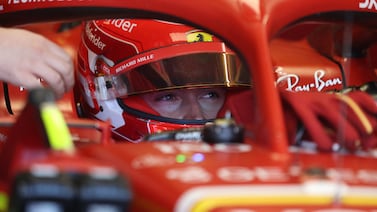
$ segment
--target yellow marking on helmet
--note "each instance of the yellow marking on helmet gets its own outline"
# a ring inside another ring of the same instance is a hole
[[[189,34],[187,34],[187,42],[212,42],[213,40],[213,36],[211,34],[204,32],[193,32]]]
[[[61,150],[69,152],[73,151],[74,147],[70,134],[68,127],[61,112],[55,104],[50,102],[48,103],[42,104],[41,109],[41,117],[46,130],[47,135],[50,145],[53,150]]]

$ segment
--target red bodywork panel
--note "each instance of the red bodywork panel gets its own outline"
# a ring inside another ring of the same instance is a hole
[[[234,211],[238,209],[248,211],[285,211],[290,209],[301,211],[339,211],[346,210],[371,211],[377,207],[377,170],[375,153],[320,153],[312,149],[289,147],[283,111],[275,84],[296,91],[319,91],[338,90],[346,86],[356,86],[376,79],[374,58],[377,54],[373,38],[359,38],[357,33],[370,31],[355,31],[354,42],[362,42],[355,47],[368,52],[362,57],[349,57],[339,53],[337,34],[328,29],[326,14],[332,12],[340,14],[331,19],[336,25],[348,11],[364,13],[365,17],[359,14],[353,19],[362,27],[376,27],[375,23],[367,16],[377,13],[377,3],[373,0],[358,1],[350,0],[307,1],[297,0],[231,0],[199,1],[139,0],[117,1],[113,0],[31,1],[9,0],[1,4],[0,23],[5,26],[19,26],[43,34],[64,47],[75,57],[75,49],[80,39],[80,27],[57,33],[61,21],[68,22],[94,18],[121,17],[156,18],[187,23],[206,29],[221,38],[239,54],[251,72],[253,85],[253,100],[242,102],[241,110],[233,114],[249,114],[253,118],[234,117],[238,120],[253,121],[240,123],[248,127],[244,143],[231,145],[198,143],[186,143],[170,141],[134,144],[126,143],[114,143],[111,138],[109,124],[78,118],[72,91],[56,102],[66,120],[76,146],[75,151],[69,153],[52,150],[43,128],[43,122],[36,112],[38,108],[26,102],[27,92],[8,84],[11,108],[5,100],[5,90],[1,89],[0,115],[2,150],[0,157],[0,186],[5,197],[9,195],[16,176],[23,171],[29,171],[40,165],[52,165],[62,172],[90,173],[95,168],[102,167],[114,169],[129,182],[133,194],[130,211]],[[297,21],[310,16],[311,23],[299,25],[292,25]],[[39,23],[40,25],[24,25],[29,23]]]

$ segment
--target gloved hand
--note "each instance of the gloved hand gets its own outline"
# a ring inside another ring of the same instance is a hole
[[[377,146],[377,104],[367,93],[360,91],[353,91],[346,94],[334,93],[301,92],[295,93],[283,90],[280,91],[284,110],[288,123],[292,123],[292,119],[297,119],[303,126],[310,139],[317,144],[317,148],[321,150],[329,151],[333,150],[333,145],[337,143],[348,150],[353,151],[360,148],[367,150]],[[288,124],[288,129],[293,127]]]

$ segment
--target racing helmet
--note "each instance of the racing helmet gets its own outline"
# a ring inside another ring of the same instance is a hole
[[[210,120],[191,120],[163,117],[150,107],[139,95],[163,90],[200,87],[207,87],[216,86],[230,88],[244,88],[250,86],[249,72],[245,69],[233,51],[217,38],[206,32],[181,24],[157,20],[141,19],[107,19],[103,20],[94,20],[83,23],[82,39],[78,49],[75,96],[79,111],[83,116],[90,117],[105,121],[110,121],[113,128],[114,139],[135,142],[141,141],[144,135],[169,130],[174,130],[189,127],[201,126]]]

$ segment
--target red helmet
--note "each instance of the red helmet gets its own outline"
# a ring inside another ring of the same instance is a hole
[[[77,63],[78,69],[77,76],[76,99],[84,115],[106,121],[110,119],[115,137],[134,142],[140,141],[143,136],[147,134],[166,130],[170,130],[201,125],[210,120],[186,120],[163,117],[147,105],[138,94],[142,94],[169,89],[216,86],[227,87],[250,87],[250,79],[248,71],[242,68],[241,64],[236,55],[217,38],[203,31],[185,25],[156,20],[128,19],[108,19],[91,21],[84,24],[82,39],[78,53]]]

